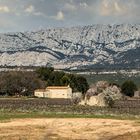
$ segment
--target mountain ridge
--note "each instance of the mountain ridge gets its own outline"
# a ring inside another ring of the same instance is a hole
[[[75,69],[101,67],[105,68],[108,67],[117,67],[117,66],[121,67],[140,68],[140,24],[130,25],[132,24],[123,24],[119,25],[98,25],[84,26],[65,28],[59,28],[47,29],[31,32],[24,32],[8,33],[0,34],[0,60],[1,58],[0,65],[2,66],[6,65],[7,66],[43,66],[50,65],[60,69]]]

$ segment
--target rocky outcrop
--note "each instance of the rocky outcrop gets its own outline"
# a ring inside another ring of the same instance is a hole
[[[85,96],[85,99],[80,102],[79,104],[82,105],[99,106],[112,106],[115,100],[118,100],[123,98],[123,96],[121,92],[121,89],[116,85],[112,85],[105,81],[101,81],[97,83],[90,88],[87,92]]]
[[[96,106],[107,106],[106,102],[104,98],[105,97],[100,94],[96,96],[91,96],[90,99],[85,98],[85,99],[80,102],[79,101],[79,105],[83,105]]]

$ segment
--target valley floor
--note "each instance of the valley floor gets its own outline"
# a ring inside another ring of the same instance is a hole
[[[56,119],[52,118],[48,119],[44,118],[39,118],[37,119],[16,119],[0,122],[0,140],[139,140],[140,138],[140,121],[138,120],[122,120],[102,119],[90,119],[86,118],[86,119],[82,118],[64,119]]]

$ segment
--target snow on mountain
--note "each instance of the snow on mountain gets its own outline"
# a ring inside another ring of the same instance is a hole
[[[36,32],[12,33],[0,34],[0,66],[42,66],[51,65],[57,68],[63,69],[67,68],[71,69],[90,68],[99,68],[114,67],[112,68],[118,67],[123,68],[127,67],[138,68],[140,67],[140,24],[135,25],[127,24],[123,24],[119,25],[96,25],[80,27],[60,28],[56,28],[36,31]]]

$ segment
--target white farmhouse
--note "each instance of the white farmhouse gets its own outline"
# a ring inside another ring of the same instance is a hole
[[[34,91],[34,95],[37,97],[41,97],[52,98],[62,98],[67,99],[72,98],[72,89],[68,86],[49,86],[45,89],[38,89]]]

